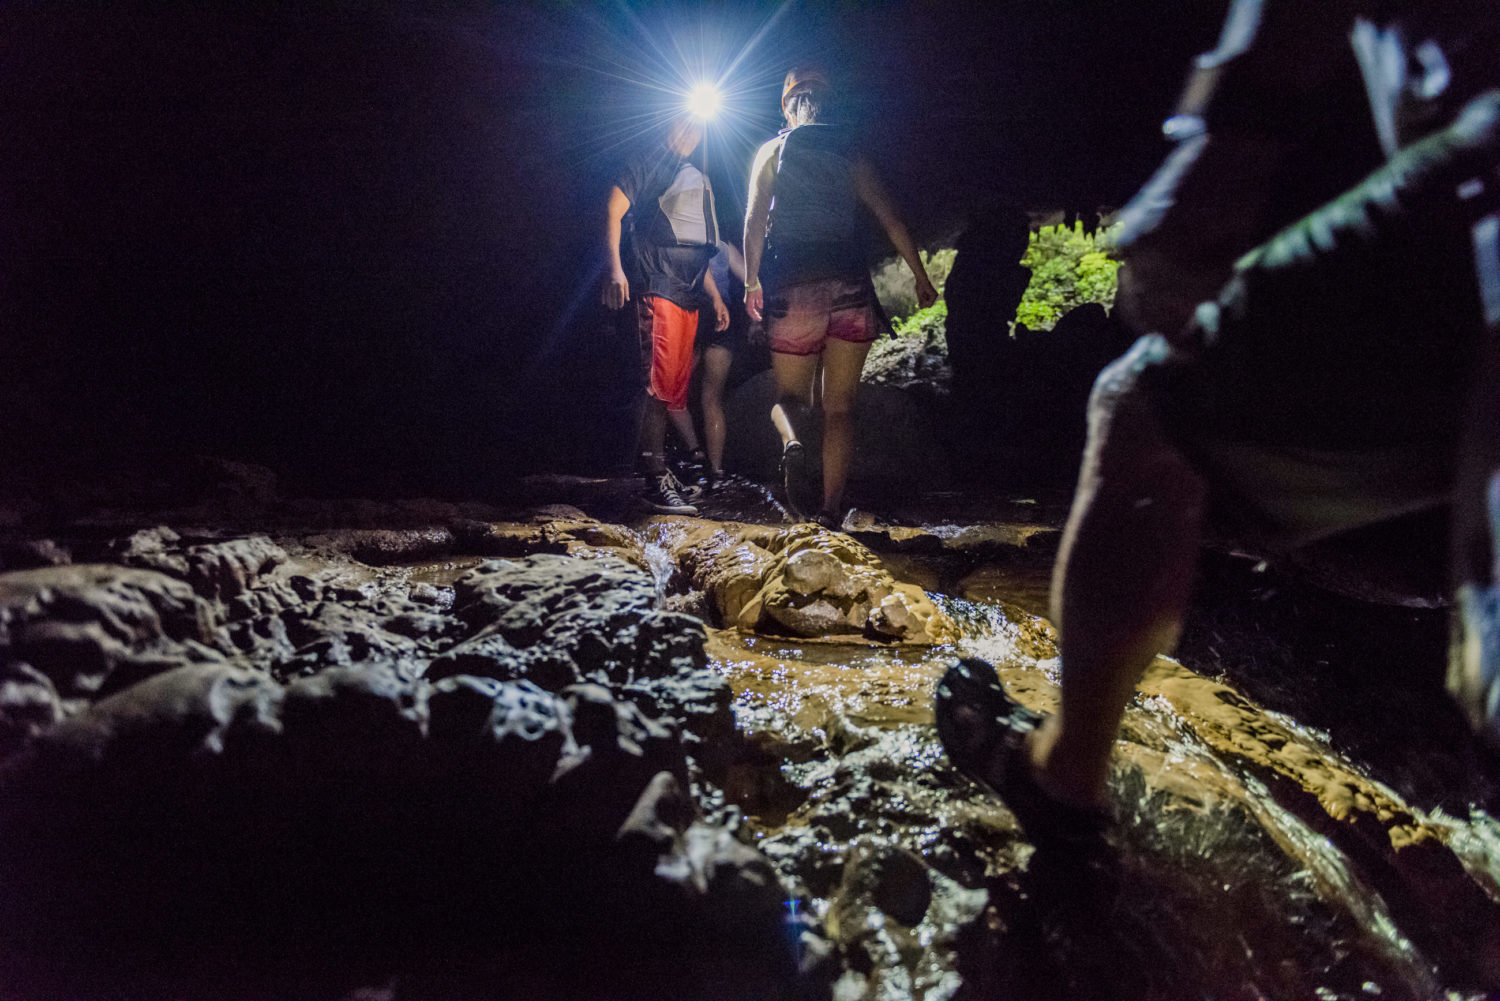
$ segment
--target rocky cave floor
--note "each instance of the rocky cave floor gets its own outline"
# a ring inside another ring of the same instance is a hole
[[[496,504],[292,499],[259,467],[204,460],[167,483],[14,490],[0,502],[0,999],[821,998],[1481,998],[1500,988],[1500,766],[1474,742],[1440,692],[1447,614],[1430,591],[1343,573],[1335,594],[1327,564],[1280,566],[1222,548],[1205,554],[1198,597],[1176,660],[1158,659],[1143,682],[1118,746],[1110,856],[1086,867],[1032,848],[1007,809],[951,769],[932,727],[932,686],[957,655],[990,658],[1017,699],[1042,711],[1056,705],[1058,664],[1045,598],[1064,502],[937,493],[849,517],[841,534],[790,523],[765,490],[743,480],[709,496],[700,518],[647,516],[632,504],[632,482],[540,477]]]

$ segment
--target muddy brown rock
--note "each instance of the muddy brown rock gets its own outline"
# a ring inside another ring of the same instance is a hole
[[[685,575],[704,592],[722,624],[749,632],[762,631],[808,637],[867,634],[883,640],[922,643],[943,642],[957,634],[951,621],[915,586],[897,582],[872,552],[848,536],[808,524],[783,529],[728,524],[695,527],[676,539],[671,551]]]
[[[807,637],[868,633],[882,639],[918,643],[943,642],[957,634],[954,625],[918,588],[895,581],[872,552],[850,538],[812,525],[800,525],[781,532],[774,541],[773,558],[765,565],[761,588],[741,609],[734,624],[746,630],[765,629]]]
[[[679,569],[694,587],[706,594],[720,624],[736,624],[742,610],[759,591],[770,571],[777,530],[768,527],[726,523],[703,522],[695,525],[676,539],[669,549]]]

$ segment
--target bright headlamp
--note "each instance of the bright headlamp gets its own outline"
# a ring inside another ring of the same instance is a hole
[[[716,86],[711,83],[704,82],[695,86],[688,92],[685,103],[686,110],[695,118],[705,122],[714,118],[722,108],[722,98]]]

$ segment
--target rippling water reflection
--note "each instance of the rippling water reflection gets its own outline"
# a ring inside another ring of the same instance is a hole
[[[1046,712],[1058,701],[1055,635],[1045,619],[1043,574],[1023,567],[1011,576],[992,569],[964,590],[984,600],[934,596],[964,629],[960,642],[928,648],[794,641],[714,631],[709,653],[736,690],[740,726],[768,752],[767,778],[740,797],[764,851],[808,887],[821,914],[841,906],[832,867],[859,837],[878,837],[921,853],[955,901],[963,886],[986,888],[990,904],[984,930],[965,937],[931,924],[917,959],[846,978],[849,997],[952,997],[962,969],[975,996],[1185,998],[1483,998],[1485,951],[1500,941],[1495,904],[1500,827],[1482,811],[1465,818],[1423,813],[1338,753],[1325,734],[1257,706],[1236,690],[1162,658],[1152,667],[1124,724],[1113,788],[1120,823],[1114,836],[1118,868],[1107,889],[1093,896],[1074,875],[1051,871],[1022,839],[1007,811],[951,770],[938,747],[931,712],[934,684],[957,655],[982,656],[994,662],[1015,699]]]

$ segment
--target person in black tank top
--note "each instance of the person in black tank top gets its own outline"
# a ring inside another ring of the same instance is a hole
[[[807,67],[791,70],[784,82],[782,107],[788,128],[760,148],[752,168],[744,241],[747,311],[753,320],[765,322],[779,397],[770,416],[783,442],[783,470],[788,502],[794,513],[812,509],[813,502],[802,495],[803,448],[795,428],[814,399],[814,381],[822,362],[823,478],[820,509],[814,520],[831,528],[843,523],[842,499],[853,454],[852,407],[866,355],[882,324],[859,235],[860,205],[871,213],[915,275],[919,304],[929,307],[938,297],[911,239],[868,160],[860,155],[843,129],[822,122],[823,106],[832,89],[823,71]]]

